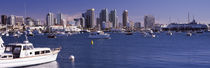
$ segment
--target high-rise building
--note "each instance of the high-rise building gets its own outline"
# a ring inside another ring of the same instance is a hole
[[[8,17],[8,24],[11,25],[15,25],[15,16],[14,15],[10,15],[12,16]]]
[[[7,16],[6,15],[2,15],[1,17],[1,21],[2,23],[0,24],[5,25],[7,24]]]
[[[128,19],[128,10],[124,10],[123,15],[122,13],[122,17],[123,27],[127,27]]]
[[[105,8],[101,10],[100,15],[100,23],[104,22],[108,22],[109,21],[108,10],[109,9]]]
[[[81,17],[80,20],[81,27],[84,28],[85,26],[85,21],[84,17]]]
[[[85,27],[88,28],[94,28],[96,26],[95,19],[95,9],[93,8],[91,9],[89,9],[84,13],[82,15],[85,19]]]
[[[117,28],[117,18],[118,20],[117,16],[118,18],[116,9],[111,11],[110,12],[109,16],[109,20],[112,24],[112,27],[115,28]]]
[[[62,12],[61,14],[60,12],[57,16],[57,23],[54,24],[57,24],[62,25],[63,24],[61,20],[64,19]]]
[[[155,17],[151,15],[146,15],[148,16],[144,16],[144,25],[145,29],[149,29],[153,28],[153,27],[155,23]]]
[[[53,25],[58,25],[57,21],[58,22],[57,20],[59,19],[55,18],[54,17],[54,21]]]
[[[54,17],[53,13],[49,12],[47,15],[46,20],[46,25],[48,26],[52,26],[54,23]]]

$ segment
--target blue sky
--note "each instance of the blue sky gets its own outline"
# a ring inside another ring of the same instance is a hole
[[[84,12],[88,9],[91,8],[95,8],[96,10],[96,15],[98,18],[98,14],[100,10],[104,8],[108,8],[109,11],[115,9],[117,9],[119,18],[121,22],[122,11],[126,9],[128,10],[129,14],[129,19],[135,22],[139,22],[137,21],[143,22],[143,16],[146,15],[151,15],[155,16],[157,24],[158,23],[169,23],[169,18],[171,18],[171,22],[177,22],[186,23],[187,21],[187,14],[189,11],[191,19],[194,17],[198,22],[203,23],[210,23],[210,0],[1,0],[0,5],[0,15],[4,14],[9,15],[13,14],[14,15],[24,16],[24,2],[26,5],[27,16],[30,16],[34,18],[44,20],[46,15],[49,11],[56,13],[61,12],[70,16],[76,16],[80,15],[80,13]]]

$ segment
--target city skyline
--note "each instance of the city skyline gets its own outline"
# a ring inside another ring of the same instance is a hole
[[[83,13],[88,9],[95,8],[95,13],[96,17],[95,18],[99,17],[99,14],[102,9],[106,8],[110,11],[115,9],[117,10],[117,14],[119,17],[119,22],[122,22],[122,14],[124,10],[128,10],[128,14],[129,20],[131,20],[135,22],[144,22],[144,18],[142,18],[146,15],[153,15],[156,19],[156,23],[167,24],[174,22],[187,23],[187,19],[188,11],[190,14],[191,22],[193,17],[199,22],[197,23],[210,23],[210,15],[207,14],[210,13],[210,9],[208,9],[208,6],[210,6],[210,4],[208,4],[210,1],[206,0],[183,0],[185,1],[179,0],[174,1],[164,0],[131,0],[133,1],[127,0],[95,0],[89,1],[79,0],[58,0],[60,1],[54,0],[43,0],[45,1],[37,0],[27,0],[15,1],[11,2],[11,0],[6,0],[0,3],[0,5],[0,15],[7,14],[5,15],[10,15],[25,16],[24,10],[24,3],[26,6],[26,12],[27,10],[26,16],[30,16],[33,18],[44,20],[47,13],[50,11],[54,13],[60,13],[60,12],[67,15],[71,17],[79,16]],[[169,17],[171,20],[171,22],[169,22]]]

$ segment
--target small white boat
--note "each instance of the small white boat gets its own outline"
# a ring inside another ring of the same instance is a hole
[[[91,32],[88,38],[95,39],[110,39],[111,38],[110,35],[111,34],[105,33],[102,31],[97,31],[95,32]]]
[[[192,36],[192,34],[193,33],[189,32],[188,31],[187,36]]]
[[[9,33],[6,33],[6,36],[9,36]]]
[[[157,36],[153,34],[151,35],[153,39],[154,38]]]
[[[173,35],[173,33],[169,31],[167,34],[169,35]]]
[[[5,45],[5,49],[4,53],[0,54],[0,67],[6,68],[11,67],[20,67],[33,65],[45,63],[55,61],[59,52],[60,52],[60,48],[53,49],[47,48],[34,48],[33,44],[26,40],[22,43],[10,43],[7,45]]]

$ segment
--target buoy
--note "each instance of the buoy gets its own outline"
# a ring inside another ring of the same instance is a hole
[[[74,59],[76,58],[72,55],[68,58],[72,61],[76,60]]]
[[[94,43],[92,39],[91,42],[92,46]]]

